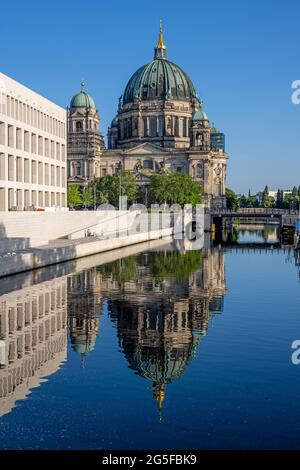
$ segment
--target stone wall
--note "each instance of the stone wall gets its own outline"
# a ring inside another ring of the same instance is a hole
[[[73,239],[82,238],[88,235],[100,235],[111,236],[117,231],[123,232],[130,228],[138,214],[138,211],[118,211],[108,210],[106,211],[85,211],[55,212],[51,213],[43,212],[0,212],[0,253],[35,247],[47,244],[49,241],[61,238],[66,238]]]

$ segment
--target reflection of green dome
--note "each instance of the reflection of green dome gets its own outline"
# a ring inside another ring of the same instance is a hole
[[[73,351],[82,355],[83,355],[87,354],[94,350],[94,349],[96,342],[96,338],[89,340],[90,341],[84,340],[79,340],[75,338],[72,338],[71,342]]]
[[[127,85],[124,93],[123,104],[131,103],[138,100],[166,99],[173,100],[189,101],[198,100],[196,91],[191,81],[184,71],[177,65],[165,59],[156,58],[151,62],[138,69],[131,77]]]
[[[200,109],[194,113],[192,119],[194,121],[208,121],[208,118],[205,112],[201,109]]]
[[[81,86],[81,92],[78,93],[74,95],[70,103],[70,108],[82,107],[87,108],[96,108],[93,98],[85,92],[84,91],[84,84],[82,81]]]

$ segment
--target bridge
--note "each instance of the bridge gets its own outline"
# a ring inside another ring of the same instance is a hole
[[[229,209],[212,209],[210,213],[212,221],[216,226],[220,227],[223,223],[223,219],[245,218],[250,219],[264,219],[275,220],[277,219],[280,223],[280,225],[289,224],[293,224],[296,220],[300,220],[300,211],[298,210],[283,209],[269,208],[240,208],[235,210]]]

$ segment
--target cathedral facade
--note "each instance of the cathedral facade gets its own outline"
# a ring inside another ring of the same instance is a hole
[[[209,121],[191,80],[181,68],[168,60],[161,27],[152,62],[139,68],[129,80],[123,94],[120,98],[117,112],[108,130],[108,144],[106,149],[99,128],[99,116],[93,99],[84,91],[83,84],[81,91],[72,98],[68,112],[68,184],[77,184],[85,188],[93,178],[114,174],[120,170],[134,172],[139,190],[144,192],[147,202],[147,188],[154,173],[169,173],[180,172],[190,175],[202,188],[206,207],[226,207],[225,199],[227,156],[225,150],[225,136]]]

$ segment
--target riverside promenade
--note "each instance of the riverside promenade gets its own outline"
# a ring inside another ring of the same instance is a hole
[[[173,232],[172,228],[155,230],[131,234],[121,234],[117,237],[108,239],[95,237],[87,237],[74,240],[56,240],[44,245],[38,247],[34,247],[7,253],[0,253],[0,277],[18,273],[72,260],[113,250],[120,249],[133,245],[172,236]]]

